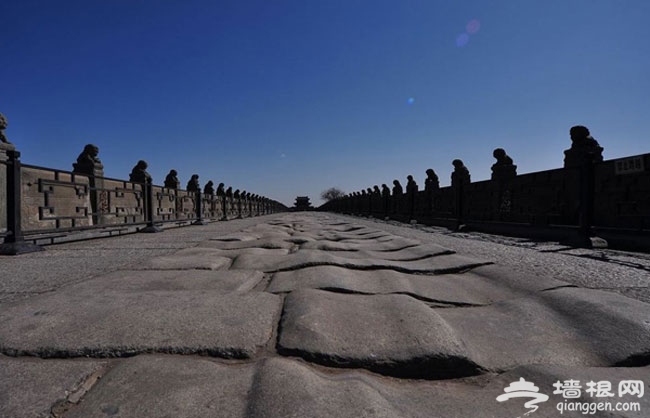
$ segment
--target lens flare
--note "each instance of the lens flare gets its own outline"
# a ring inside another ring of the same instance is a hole
[[[407,104],[409,105],[413,105],[415,101],[415,98],[411,97],[407,99]]]
[[[469,22],[468,22],[466,26],[466,30],[468,34],[473,34],[477,33],[480,29],[480,22],[478,19],[474,19]]]
[[[469,35],[466,33],[461,33],[456,39],[456,45],[459,47],[463,47],[468,43],[469,39]]]

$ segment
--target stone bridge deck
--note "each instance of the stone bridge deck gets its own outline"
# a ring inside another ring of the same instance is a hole
[[[582,382],[581,402],[597,401],[584,391],[586,381],[611,381],[614,393],[620,380],[641,380],[650,393],[650,306],[649,301],[650,260],[640,255],[568,249],[552,244],[533,244],[521,240],[494,242],[483,236],[454,236],[329,214],[296,213],[170,230],[162,234],[136,235],[53,246],[45,252],[0,259],[0,417],[17,417],[273,417],[518,417],[529,411],[523,399],[497,402],[505,387],[523,377],[551,398],[531,416],[556,417],[562,396],[552,394],[554,382],[572,379]],[[650,394],[613,399],[640,402],[641,412],[600,412],[591,416],[650,417]],[[583,416],[578,411],[562,416]]]

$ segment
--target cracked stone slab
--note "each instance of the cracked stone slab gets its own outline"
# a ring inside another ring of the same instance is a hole
[[[145,355],[123,360],[100,380],[91,392],[86,395],[81,403],[66,414],[66,418],[105,418],[110,417],[131,418],[154,417],[194,418],[225,417],[246,417],[248,392],[252,383],[254,368],[248,365],[227,366],[206,359],[171,356]]]
[[[364,250],[363,245],[359,245],[357,250],[349,251],[344,251],[340,254],[346,258],[367,259],[378,259],[400,261],[411,261],[441,255],[453,254],[453,251],[440,246],[432,245],[423,245],[390,252],[380,252],[369,250]],[[233,249],[221,249],[221,253],[214,254],[232,258],[242,254],[261,255],[282,256],[290,253],[288,248],[246,247]],[[329,246],[323,243],[318,250],[325,251],[339,251],[336,246]],[[291,243],[285,241],[285,244],[291,245]]]
[[[422,259],[436,256],[454,254],[455,252],[441,246],[431,244],[423,245],[411,247],[389,252],[381,251],[365,250],[361,245],[359,251],[345,254],[346,257],[351,258],[360,258],[379,259],[399,261],[416,261]]]
[[[334,251],[354,251],[362,249],[367,251],[386,252],[390,252],[397,251],[422,244],[417,240],[395,236],[396,237],[388,241],[362,241],[358,242],[342,241],[334,241],[321,239],[301,245],[301,249],[318,249]]]
[[[104,361],[89,360],[83,361],[60,360],[52,361],[31,358],[21,359],[13,358],[0,355],[0,417],[15,418],[49,417],[52,407],[63,402],[78,401],[77,397],[83,395],[86,389],[84,384],[93,373],[101,373],[108,363]]]
[[[341,256],[348,258],[374,258],[387,260],[404,261],[416,260],[437,255],[453,254],[455,252],[443,247],[432,244],[413,246],[408,247],[388,252],[369,250],[363,244],[346,246],[336,242],[316,242],[303,245],[300,249],[312,249],[324,251],[336,251],[341,252]]]
[[[0,307],[0,349],[4,354],[19,355],[34,355],[42,357],[71,357],[84,356],[105,357],[122,356],[145,352],[198,353],[230,358],[250,357],[271,338],[275,322],[281,308],[281,297],[267,293],[221,294],[202,291],[179,291],[121,292],[97,293],[91,296],[72,287],[69,291],[43,295]]]
[[[549,401],[538,404],[538,409],[532,416],[547,418],[556,418],[560,416],[556,405],[563,402],[561,395],[553,395],[553,384],[559,380],[577,379],[584,383],[591,381],[611,381],[615,390],[619,382],[625,380],[641,380],[646,382],[650,367],[638,368],[572,368],[552,366],[540,366],[522,367],[498,376],[487,375],[463,379],[432,381],[394,380],[357,371],[335,374],[322,372],[310,367],[288,359],[273,358],[266,360],[258,366],[248,410],[251,416],[263,416],[268,418],[303,417],[372,418],[473,418],[488,418],[519,417],[532,410],[523,405],[532,398],[517,398],[502,402],[495,401],[512,382],[518,382],[522,377],[536,385],[540,393],[548,395]],[[614,416],[622,418],[643,418],[650,407],[650,397],[629,397],[621,400],[640,402],[641,412],[618,412]],[[584,390],[580,402],[595,402]],[[588,416],[603,417],[613,417],[608,411]],[[583,414],[573,415],[565,411],[564,416],[577,417]]]
[[[397,380],[360,371],[328,372],[292,359],[270,358],[247,364],[221,364],[207,359],[172,356],[143,355],[121,361],[102,378],[82,400],[66,414],[66,418],[104,418],[111,416],[130,418],[171,416],[175,418],[252,417],[278,418],[295,417],[378,418],[479,418],[518,417],[531,410],[523,407],[528,398],[497,402],[496,398],[512,383],[524,378],[537,386],[540,393],[549,395],[549,402],[540,403],[533,417],[558,418],[556,404],[563,401],[561,396],[552,394],[556,380],[578,379],[582,382],[608,380],[615,386],[622,380],[647,380],[650,368],[573,368],[549,366],[521,367],[498,376],[488,375],[464,379],[433,381]],[[641,413],[617,413],[616,417],[641,418],[650,406],[649,397],[624,399],[641,402]],[[594,401],[583,391],[583,396],[577,401]],[[595,413],[595,418],[611,417],[610,413]]]
[[[307,236],[301,235],[296,234],[290,238],[285,239],[286,242],[293,244],[298,246],[304,244],[304,243],[314,241],[314,239]]]
[[[214,271],[208,270],[139,270],[133,271],[128,270],[113,272],[75,285],[69,289],[79,293],[85,293],[89,295],[104,294],[111,292],[139,292],[162,291],[200,291],[221,293],[246,292],[254,288],[264,277],[264,273],[259,271],[239,270]]]
[[[321,225],[321,229],[324,229],[330,231],[335,231],[343,233],[347,233],[357,231],[366,230],[364,231],[370,230],[369,227],[364,225],[351,223],[329,223],[323,221],[313,225]],[[373,231],[377,231],[377,229],[372,229]]]
[[[432,274],[441,274],[462,271],[492,263],[457,255],[442,255],[416,261],[401,261],[377,259],[352,259],[325,251],[315,250],[300,250],[282,257],[242,254],[233,261],[231,269],[244,269],[259,270],[267,272],[273,272],[295,270],[302,268],[323,265],[330,265],[362,270],[389,269],[409,273]]]
[[[200,247],[221,249],[224,250],[232,250],[248,248],[282,249],[289,249],[294,248],[296,244],[286,241],[284,236],[281,239],[265,236],[263,238],[245,241],[220,241],[210,240],[199,244]]]
[[[289,254],[289,249],[279,248],[265,248],[249,247],[251,248],[229,249],[213,249],[215,255],[217,255],[220,257],[226,257],[232,259],[244,254],[254,256],[270,256],[280,258],[288,254]]]
[[[225,235],[221,235],[217,237],[211,239],[211,240],[219,242],[219,241],[224,242],[230,242],[249,241],[253,241],[261,238],[261,235],[245,232],[236,232],[229,234]]]
[[[374,232],[365,234],[347,233],[323,233],[319,236],[323,239],[336,242],[340,242],[361,243],[373,240],[382,241],[386,241],[391,240],[397,238],[396,236],[388,233],[384,231],[376,231]]]
[[[231,262],[231,259],[223,256],[220,250],[208,248],[187,248],[169,255],[154,257],[140,266],[134,266],[134,268],[157,270],[187,270],[191,269],[214,270],[220,270],[227,269]]]
[[[525,364],[550,364],[580,366],[622,366],[647,361],[650,350],[650,305],[642,302],[613,293],[581,288],[561,288],[542,292],[532,297],[499,302],[485,307],[446,309],[435,309],[465,342],[471,358],[477,363],[490,370],[504,370]]]
[[[330,239],[335,241],[349,239],[369,239],[380,238],[388,236],[395,236],[384,231],[377,229],[366,228],[351,229],[347,231],[335,231],[319,228],[316,224],[314,230],[320,230],[319,235],[326,239]]]
[[[512,276],[503,271],[499,272],[489,267],[480,267],[466,273],[431,276],[402,273],[392,270],[374,270],[370,271],[352,270],[335,266],[317,266],[291,271],[275,273],[266,291],[277,293],[285,293],[308,288],[364,294],[405,294],[426,301],[456,305],[485,305],[497,301],[518,298],[539,291],[569,285],[556,280],[540,278],[529,281],[521,280],[513,281]],[[482,271],[497,277],[495,281],[493,277],[481,275]]]
[[[280,237],[278,236],[289,237],[294,230],[292,227],[287,227],[277,226],[266,224],[258,224],[253,227],[246,228],[243,232],[253,234],[260,237],[267,236]]]
[[[371,296],[347,295],[310,289],[293,292],[286,299],[279,333],[278,352],[285,355],[296,355],[321,364],[342,367],[358,367],[398,376],[437,378],[456,377],[478,374],[478,367],[468,359],[464,345],[449,325],[434,310],[410,297],[401,295],[375,295]]]

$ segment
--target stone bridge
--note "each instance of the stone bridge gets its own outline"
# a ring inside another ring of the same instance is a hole
[[[445,229],[359,219],[342,215],[310,212],[270,215],[168,230],[162,234],[135,234],[90,241],[50,245],[45,251],[0,258],[0,417],[104,417],[278,417],[448,417],[531,417],[585,416],[569,408],[602,402],[631,411],[595,411],[596,417],[647,417],[650,411],[650,256],[609,250],[575,249],[554,243],[502,238],[474,233],[450,233]],[[534,386],[527,392],[507,392],[523,380]]]

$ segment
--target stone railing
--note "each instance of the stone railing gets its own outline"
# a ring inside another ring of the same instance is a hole
[[[167,226],[179,226],[263,215],[286,211],[287,207],[276,201],[255,194],[226,191],[221,187],[217,190],[201,190],[197,186],[194,191],[183,190],[179,188],[154,185],[151,178],[142,167],[136,166],[129,181],[104,177],[102,164],[97,157],[98,148],[89,144],[86,149],[95,150],[93,155],[82,153],[71,171],[61,170],[22,164],[19,153],[12,144],[3,141],[0,145],[0,243],[0,254],[12,255],[42,249],[37,245],[67,240],[84,239],[99,232],[112,235],[127,232],[160,232]]]
[[[468,171],[460,160],[455,160],[451,186],[440,187],[434,170],[427,170],[428,177],[425,181],[425,190],[420,191],[410,175],[405,192],[400,193],[401,185],[395,180],[392,193],[386,184],[381,191],[377,186],[333,200],[321,206],[320,210],[448,227],[454,229],[462,228],[527,237],[560,239],[570,244],[583,246],[606,245],[605,241],[596,237],[607,236],[607,241],[633,237],[631,248],[644,241],[643,249],[650,249],[650,154],[603,161],[601,148],[584,127],[575,127],[571,130],[573,146],[565,152],[565,168],[516,175],[516,167],[502,149],[496,149],[494,155],[497,161],[492,168],[492,180],[471,182]],[[586,136],[580,136],[586,130]]]

